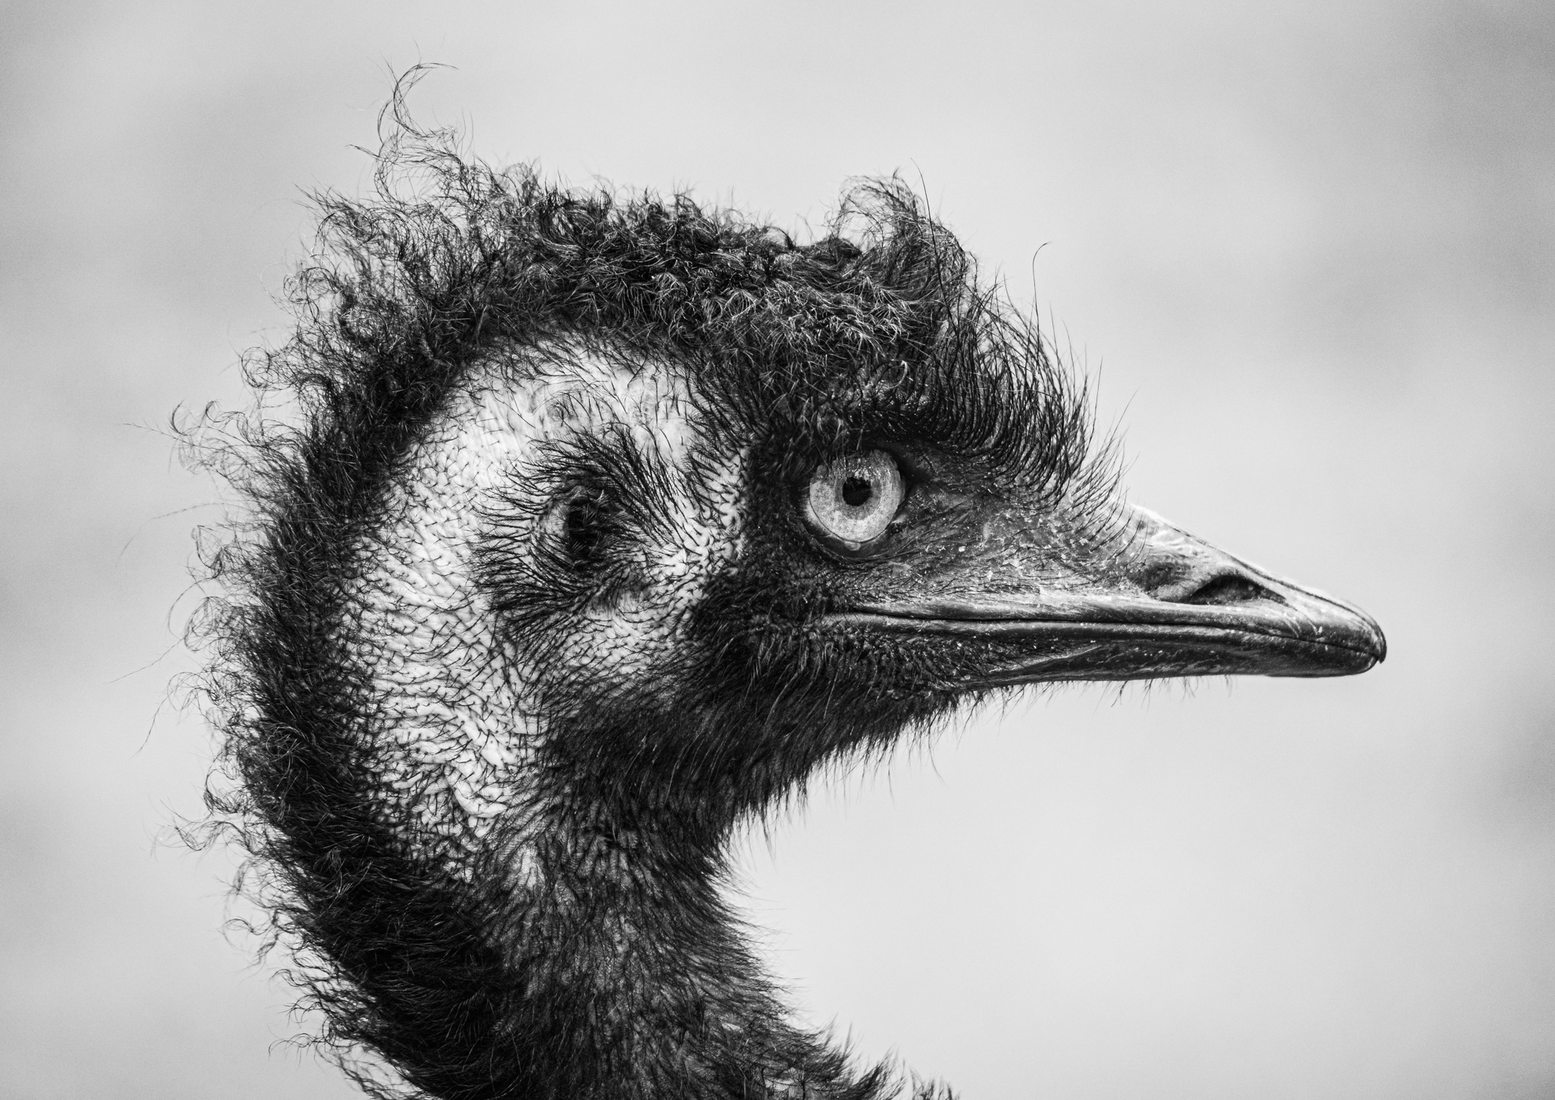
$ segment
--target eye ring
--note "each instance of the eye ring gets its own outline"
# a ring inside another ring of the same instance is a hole
[[[875,449],[824,463],[816,469],[807,488],[803,503],[804,516],[809,525],[826,540],[852,552],[858,552],[882,536],[898,512],[906,494],[905,480],[895,457],[883,450]]]

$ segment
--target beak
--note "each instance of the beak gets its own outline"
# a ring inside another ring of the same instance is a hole
[[[984,548],[937,569],[930,582],[857,603],[836,618],[855,628],[942,641],[957,655],[947,663],[955,688],[986,687],[1045,681],[1114,680],[1229,674],[1314,677],[1362,673],[1384,658],[1387,645],[1378,624],[1358,608],[1263,571],[1191,535],[1141,508],[1127,516],[1128,538],[1111,552],[1077,549],[1056,553],[1050,539],[1021,538],[1019,532],[985,535]]]

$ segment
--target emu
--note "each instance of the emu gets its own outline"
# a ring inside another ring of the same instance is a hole
[[[1030,683],[1237,674],[1321,676],[1363,672],[1385,655],[1380,628],[1359,610],[1250,566],[1121,499],[1112,447],[1095,436],[1087,390],[911,192],[892,179],[856,186],[825,233],[810,243],[687,198],[563,189],[526,168],[491,170],[423,135],[385,160],[381,188],[367,200],[323,196],[320,251],[293,282],[296,335],[250,366],[261,394],[297,402],[298,424],[258,415],[227,441],[218,461],[246,495],[251,517],[209,561],[225,592],[211,621],[210,697],[224,747],[206,799],[252,855],[275,928],[295,949],[293,976],[326,1020],[321,1039],[369,1092],[447,1098],[853,1098],[950,1095],[944,1086],[853,1063],[842,1049],[791,1021],[722,897],[731,829],[789,799],[828,764],[878,753],[968,703]],[[359,1058],[367,1051],[393,1068],[392,1082]]]

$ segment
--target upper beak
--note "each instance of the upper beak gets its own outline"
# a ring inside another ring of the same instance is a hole
[[[1367,670],[1385,657],[1386,643],[1378,624],[1358,608],[1261,570],[1181,530],[1142,508],[1129,516],[1129,537],[1114,551],[1087,562],[1082,554],[1056,573],[1050,566],[1029,569],[1003,538],[998,569],[990,569],[991,555],[977,555],[940,573],[918,590],[860,602],[838,617],[854,625],[896,633],[937,636],[980,654],[973,662],[955,661],[959,687],[1065,680],[1114,680],[1214,674],[1293,676],[1351,675]]]

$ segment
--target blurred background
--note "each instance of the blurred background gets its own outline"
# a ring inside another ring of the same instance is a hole
[[[418,119],[463,127],[473,152],[577,181],[688,190],[707,204],[733,204],[801,235],[822,224],[846,178],[900,170],[1099,384],[1104,423],[1125,420],[1131,497],[1258,563],[1359,602],[1389,633],[1388,662],[1359,679],[1066,690],[978,718],[877,773],[832,783],[800,814],[739,841],[751,916],[773,930],[764,950],[805,1014],[978,1098],[1529,1098],[1555,1096],[1555,507],[1555,8],[1546,3],[1297,2],[625,3],[7,3],[0,5],[0,685],[0,1093],[8,1097],[337,1098],[354,1094],[330,1067],[279,1041],[308,1028],[241,932],[223,934],[232,857],[167,843],[178,814],[198,814],[211,737],[168,684],[197,666],[180,637],[192,610],[190,529],[222,520],[222,492],[181,466],[166,426],[174,409],[245,405],[239,355],[287,334],[275,296],[312,236],[306,189],[368,190],[376,117],[397,73],[420,61],[448,63],[413,94]]]

